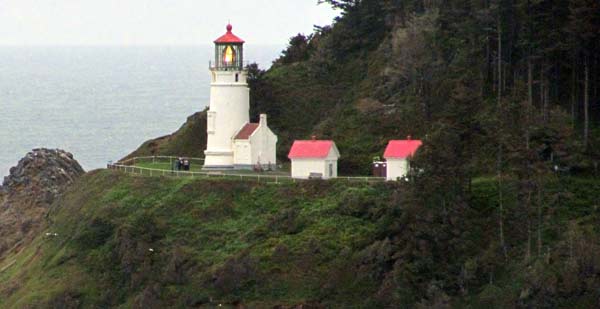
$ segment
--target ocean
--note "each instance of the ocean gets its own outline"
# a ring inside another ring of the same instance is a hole
[[[209,83],[208,62],[214,54],[213,46],[183,47],[0,47],[0,181],[27,152],[37,147],[58,148],[70,151],[86,170],[104,167],[108,161],[115,161],[133,151],[146,140],[172,133],[182,125],[188,116],[205,108],[209,101]],[[284,46],[245,46],[245,59],[257,63],[265,70],[279,54]]]

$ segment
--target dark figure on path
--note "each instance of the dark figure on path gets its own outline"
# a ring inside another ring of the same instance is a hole
[[[185,171],[189,171],[190,169],[190,164],[189,159],[188,161],[187,159],[183,161],[183,166]]]

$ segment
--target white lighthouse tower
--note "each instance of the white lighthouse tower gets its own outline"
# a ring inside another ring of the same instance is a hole
[[[207,118],[207,148],[205,152],[205,169],[220,169],[233,168],[233,155],[232,138],[240,128],[249,122],[249,89],[246,82],[247,72],[244,67],[243,56],[243,40],[233,34],[231,25],[227,25],[227,33],[215,40],[215,59],[210,65],[211,80],[210,103]]]
[[[205,162],[204,169],[249,169],[259,165],[263,168],[268,165],[270,169],[276,162],[275,153],[277,138],[273,132],[268,128],[266,115],[261,114],[259,123],[249,123],[249,89],[247,83],[247,71],[244,65],[243,54],[243,47],[244,41],[232,33],[232,27],[229,23],[226,28],[227,32],[222,36],[215,40],[215,60],[210,63],[211,85],[209,109],[207,115],[207,148],[205,152]]]

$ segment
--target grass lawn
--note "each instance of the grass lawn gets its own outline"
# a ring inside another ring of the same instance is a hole
[[[283,170],[271,171],[267,171],[260,173],[255,172],[251,170],[223,170],[221,171],[214,171],[214,173],[230,174],[241,175],[257,175],[255,174],[267,175],[288,176],[291,174],[287,171]],[[172,166],[170,162],[160,161],[155,162],[147,161],[146,162],[142,161],[143,162],[137,162],[133,165],[137,167],[156,169],[161,170],[172,171]],[[207,172],[202,170],[202,165],[198,164],[200,163],[194,164],[192,163],[190,166],[190,171],[195,172]]]

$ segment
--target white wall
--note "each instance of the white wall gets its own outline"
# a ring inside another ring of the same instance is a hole
[[[266,166],[270,164],[275,167],[276,163],[276,152],[277,136],[265,125],[260,125],[256,130],[250,137],[250,142],[252,151],[251,158],[251,163],[256,165],[259,161],[261,165]]]
[[[233,146],[232,139],[235,133],[242,128],[243,125],[249,122],[249,89],[246,83],[246,77],[247,73],[244,71],[224,71],[212,70],[211,75],[212,81],[211,86],[210,101],[207,125],[207,148],[205,152],[205,166],[233,166]],[[236,73],[238,76],[238,82],[234,81]]]
[[[291,159],[292,164],[291,170],[291,174],[292,178],[304,179],[308,179],[311,173],[321,173],[324,180],[325,179],[336,178],[338,174],[337,173],[337,162],[338,156],[333,146],[329,154],[326,158],[311,158],[295,159]],[[332,175],[329,175],[329,164],[332,164]]]
[[[325,161],[325,173],[326,177],[324,178],[337,178],[338,175],[337,170],[337,164],[339,156],[339,153],[334,143]],[[329,168],[330,163],[332,166],[331,171]],[[331,176],[330,172],[332,172]]]
[[[325,160],[320,158],[316,159],[310,158],[305,159],[291,159],[291,174],[292,178],[304,179],[308,179],[311,173],[321,173],[324,179],[326,177],[325,168]]]
[[[252,153],[251,145],[249,140],[234,140],[234,165],[252,165],[252,158],[251,151]]]
[[[408,169],[408,161],[405,159],[400,159],[388,158],[387,161],[387,180],[396,180],[399,178],[397,177],[402,177],[406,176]]]

